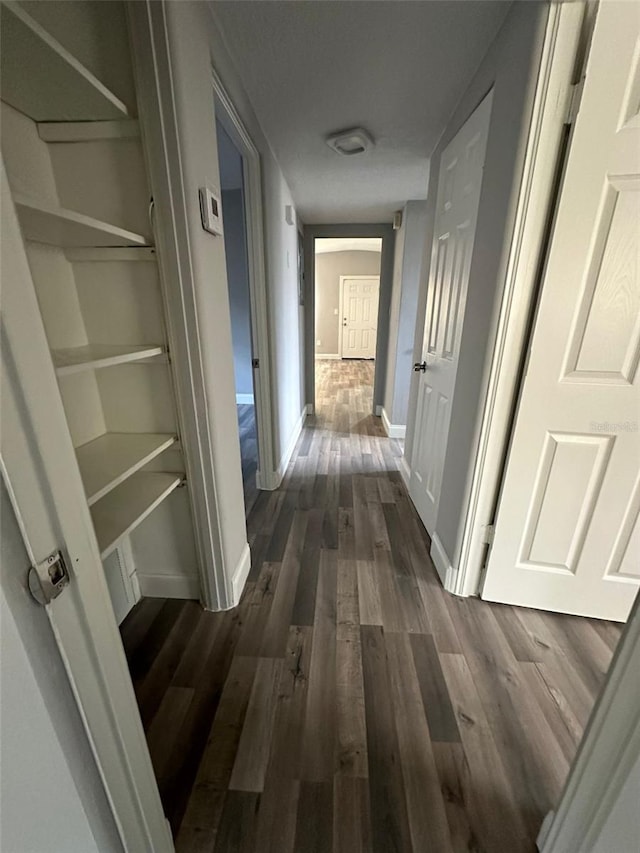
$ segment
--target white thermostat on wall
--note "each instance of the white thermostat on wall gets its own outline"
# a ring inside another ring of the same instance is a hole
[[[209,186],[204,186],[199,189],[199,193],[201,213],[202,225],[205,230],[215,235],[222,235],[223,231],[221,202],[219,196]]]

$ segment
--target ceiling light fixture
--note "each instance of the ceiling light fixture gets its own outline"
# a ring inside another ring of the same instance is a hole
[[[345,130],[329,136],[326,140],[327,145],[335,151],[341,154],[351,156],[351,155],[363,153],[371,147],[374,143],[373,139],[365,129],[360,127],[346,130]]]

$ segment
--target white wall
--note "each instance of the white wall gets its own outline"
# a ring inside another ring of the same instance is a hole
[[[395,354],[397,349],[400,302],[402,287],[402,274],[406,225],[404,210],[400,228],[396,230],[394,250],[392,288],[390,306],[389,331],[387,365],[385,375],[385,390],[383,404],[388,418],[392,402],[395,377]]]
[[[271,354],[272,360],[272,391],[274,418],[274,449],[276,461],[281,460],[293,438],[304,408],[304,386],[302,356],[303,310],[299,304],[297,260],[298,250],[298,231],[295,225],[288,225],[285,220],[285,206],[294,204],[291,193],[256,116],[215,22],[215,5],[188,1],[172,5],[177,16],[192,16],[199,21],[208,37],[208,47],[211,61],[261,156],[264,201],[265,249]]]
[[[338,354],[339,342],[339,332],[341,320],[340,311],[340,276],[351,275],[367,275],[380,276],[381,253],[368,251],[337,251],[331,252],[316,253],[315,262],[315,354]]]
[[[4,485],[0,480],[0,509],[2,524],[0,627],[2,662],[0,689],[0,849],[9,853],[94,853],[119,853],[122,848],[98,772],[45,611],[31,599],[24,585],[29,562]]]
[[[297,262],[298,250],[298,231],[296,227],[287,225],[285,219],[285,206],[294,204],[291,193],[275,160],[262,151],[262,159],[266,230],[267,293],[270,311],[269,322],[272,359],[272,393],[274,412],[275,461],[281,460],[289,448],[305,406],[303,396],[303,372],[301,360],[302,309],[299,303]]]
[[[512,5],[503,25],[456,109],[431,159],[430,185],[433,189],[428,204],[425,253],[415,334],[414,361],[420,361],[429,271],[429,263],[441,153],[490,89],[495,87],[475,240],[470,271],[467,302],[445,462],[436,531],[452,565],[457,566],[462,529],[468,498],[468,479],[475,453],[486,385],[486,367],[491,356],[495,330],[495,313],[503,288],[515,212],[518,185],[523,163],[526,135],[522,128],[528,126],[548,9],[547,3],[531,1]],[[410,397],[405,454],[410,464],[413,442],[418,384],[413,378]]]
[[[411,384],[416,317],[425,251],[425,236],[427,225],[427,201],[412,201],[405,204],[401,227],[396,236],[393,285],[390,320],[389,349],[385,387],[384,408],[390,423],[399,426],[406,425]]]

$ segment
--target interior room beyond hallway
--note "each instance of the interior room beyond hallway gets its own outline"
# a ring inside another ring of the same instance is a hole
[[[374,357],[377,329],[377,301],[379,297],[379,284],[382,242],[381,238],[320,238],[315,240],[315,358],[334,359],[346,357]],[[360,294],[354,293],[353,311],[350,311],[349,288],[356,290],[359,282],[371,292],[372,299],[365,306],[369,320],[365,322],[366,348],[362,350],[361,329],[363,322]],[[349,352],[349,336],[351,321],[355,321],[353,343],[360,345],[356,352]]]

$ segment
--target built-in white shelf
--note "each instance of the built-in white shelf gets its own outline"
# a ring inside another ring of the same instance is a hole
[[[84,247],[137,246],[145,246],[151,241],[144,236],[80,213],[56,206],[47,202],[16,193],[13,197],[20,222],[25,239],[65,248]]]
[[[67,375],[90,369],[98,369],[141,360],[155,357],[164,354],[164,348],[159,345],[114,345],[93,344],[67,349],[56,349],[51,351],[57,375]]]
[[[88,503],[91,506],[123,482],[141,468],[176,442],[177,436],[169,434],[133,433],[107,433],[77,448],[76,453]]]
[[[157,260],[155,247],[146,246],[138,247],[76,248],[68,248],[63,251],[67,260],[71,262],[115,262],[119,261],[134,262],[153,262]]]
[[[62,122],[54,121],[38,123],[38,133],[41,139],[48,143],[64,143],[91,142],[101,140],[123,140],[140,138],[140,131],[139,122],[133,119],[110,121],[80,121],[76,122],[66,121]]]
[[[184,476],[178,474],[143,472],[134,474],[91,507],[91,513],[102,559],[108,556],[122,538],[129,534],[179,485]]]
[[[130,118],[128,107],[16,2],[3,2],[0,9],[2,98],[13,107],[36,121],[84,121]]]

